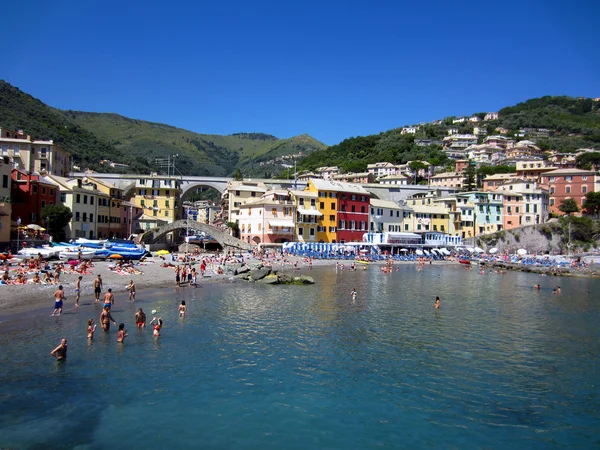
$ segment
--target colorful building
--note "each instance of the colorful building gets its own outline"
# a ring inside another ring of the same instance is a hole
[[[11,174],[12,180],[12,220],[16,222],[20,218],[23,225],[36,224],[46,228],[45,220],[42,216],[42,210],[45,206],[57,204],[58,198],[58,186],[49,178],[17,169],[13,169]]]
[[[226,222],[238,222],[239,207],[244,203],[261,197],[267,190],[265,184],[261,182],[239,181],[233,180],[227,183],[227,187],[222,196],[222,219]]]
[[[324,215],[318,210],[317,205],[318,196],[316,192],[308,191],[289,190],[296,208],[295,232],[294,240],[301,242],[317,242],[317,233],[318,219]]]
[[[240,233],[240,239],[252,244],[271,243],[281,243],[293,241],[295,232],[294,219],[296,212],[296,208],[289,192],[284,190],[272,190],[265,193],[258,199],[244,203],[239,208],[238,224]]]
[[[573,199],[581,210],[586,194],[594,191],[596,174],[592,171],[576,169],[558,169],[541,174],[541,185],[548,188],[549,192],[549,203],[550,213],[560,215],[565,214],[558,208],[565,199]]]
[[[125,238],[129,236],[123,227],[122,215],[123,190],[110,183],[91,177],[85,177],[82,181],[92,183],[96,189],[104,194],[104,196],[99,196],[98,200],[97,225],[98,239]]]
[[[171,223],[179,218],[181,210],[180,199],[182,191],[179,185],[179,181],[174,177],[164,176],[160,176],[153,174],[150,178],[142,177],[136,180],[135,189],[135,194],[131,201],[133,204],[142,209],[147,217],[154,218],[163,223]]]
[[[12,205],[11,179],[12,165],[8,157],[0,158],[0,245],[3,251],[7,247],[10,242],[11,225]]]
[[[370,201],[369,233],[403,232],[403,209],[395,202],[371,198]]]
[[[337,188],[330,182],[319,179],[309,179],[305,191],[317,193],[317,207],[321,215],[317,220],[317,242],[333,243],[337,242]],[[336,182],[336,185],[341,184]]]
[[[548,190],[541,187],[536,181],[515,179],[507,181],[506,183],[498,187],[497,191],[503,193],[504,216],[503,220],[505,229],[509,229],[518,226],[532,225],[546,222],[549,217],[549,199]]]

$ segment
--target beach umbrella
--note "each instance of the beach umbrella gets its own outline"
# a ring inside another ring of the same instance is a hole
[[[475,246],[474,251],[478,253],[483,253],[484,251],[484,250],[478,247],[476,247]]]
[[[429,255],[429,251],[425,249],[424,252],[426,255]]]
[[[489,252],[490,254],[494,254],[498,252],[498,249],[494,247],[495,248],[490,249]]]
[[[108,257],[111,259],[123,259],[123,256],[119,254],[112,254]]]
[[[470,247],[467,247],[466,249],[469,253],[473,253],[475,251],[474,248]]]
[[[527,254],[527,250],[525,249],[518,249],[517,252],[518,255],[523,256]]]
[[[164,250],[160,250],[155,253],[158,256],[167,255],[171,253],[167,250],[162,249]]]
[[[403,252],[408,252],[408,249],[405,248],[401,248],[400,251]]]
[[[423,256],[423,251],[422,251],[418,249],[414,252],[419,256]]]
[[[28,229],[40,231],[45,231],[45,228],[42,227],[36,224],[30,224],[25,227]]]

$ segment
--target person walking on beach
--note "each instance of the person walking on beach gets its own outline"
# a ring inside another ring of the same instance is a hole
[[[62,361],[66,360],[67,354],[67,339],[63,338],[60,343],[50,354],[55,357],[58,361]]]
[[[114,325],[117,325],[116,321],[112,317],[110,312],[110,308],[105,306],[100,316],[100,320],[102,328],[105,332],[108,332],[110,328],[110,322],[112,321]]]
[[[94,333],[96,329],[96,324],[94,324],[94,322],[92,318],[91,317],[88,321],[88,325],[87,330],[88,335],[87,336],[89,340],[92,340],[93,338]]]
[[[102,288],[102,279],[100,274],[98,274],[96,279],[94,281],[94,291],[96,300],[94,301],[99,302],[100,295]]]
[[[146,314],[144,313],[142,308],[139,308],[135,315],[135,322],[137,327],[141,329],[145,329],[146,323]]]
[[[176,286],[179,287],[180,287],[180,267],[178,266],[176,266],[175,270],[175,274]]]
[[[108,307],[110,309],[114,304],[114,295],[112,294],[112,290],[110,287],[107,292],[104,296],[104,302],[103,306],[104,308]]]
[[[128,287],[127,285],[127,289],[129,292],[129,301],[135,301],[136,288],[134,283],[133,280],[130,280]]]
[[[81,286],[81,281],[83,277],[81,276],[79,276],[75,286],[75,296],[76,294],[75,301],[75,306],[78,307],[79,305],[80,294]]]
[[[439,296],[436,296],[435,303],[434,302],[434,307],[435,309],[439,309],[440,307],[440,300]]]
[[[197,287],[197,272],[195,267],[193,267],[191,271],[191,273],[192,277],[191,282],[194,286],[195,287]]]
[[[65,300],[64,294],[63,287],[64,286],[60,285],[54,294],[55,303],[54,306],[54,311],[51,315],[51,316],[60,315],[62,314],[63,302],[63,300]]]
[[[124,340],[126,336],[127,338],[127,334],[126,332],[124,323],[120,323],[122,324],[119,324],[118,334],[117,341],[119,343],[124,343]]]

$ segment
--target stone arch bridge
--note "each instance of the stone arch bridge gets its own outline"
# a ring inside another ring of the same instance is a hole
[[[249,250],[252,248],[251,244],[245,242],[232,236],[216,227],[192,220],[177,220],[154,230],[150,230],[146,232],[141,236],[140,240],[147,244],[153,243],[168,233],[179,230],[193,230],[202,232],[213,237],[223,248],[227,247],[231,247],[243,250]]]

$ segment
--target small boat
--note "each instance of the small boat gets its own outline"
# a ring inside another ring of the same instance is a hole
[[[31,247],[27,248],[23,248],[18,251],[18,255],[14,255],[16,256],[20,255],[22,257],[34,258],[41,254],[44,259],[54,258],[58,257],[59,250],[55,248],[39,247]]]
[[[96,250],[92,249],[84,249],[86,250],[81,250],[71,251],[73,250],[61,251],[58,256],[62,260],[78,260],[81,256],[81,259],[86,260],[91,260],[96,255]]]

